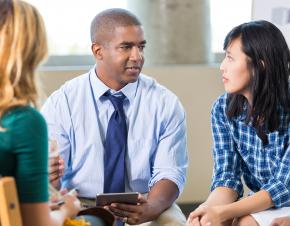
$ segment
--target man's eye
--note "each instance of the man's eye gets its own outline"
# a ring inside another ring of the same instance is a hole
[[[128,45],[124,45],[126,46],[122,46],[119,48],[124,49],[130,49],[132,47]]]
[[[143,50],[145,47],[145,45],[140,45],[138,48],[141,50]]]

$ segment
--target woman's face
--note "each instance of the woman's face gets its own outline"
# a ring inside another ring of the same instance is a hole
[[[226,92],[231,93],[235,93],[243,95],[249,100],[251,99],[250,92],[250,88],[249,90],[251,79],[251,75],[248,68],[247,61],[247,57],[242,50],[242,46],[240,38],[236,38],[231,42],[226,50],[225,57],[220,66],[220,69],[222,73],[222,78]]]

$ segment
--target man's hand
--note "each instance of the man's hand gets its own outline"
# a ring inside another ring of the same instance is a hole
[[[151,216],[149,203],[147,201],[141,194],[139,194],[138,201],[137,205],[124,204],[118,203],[113,203],[109,206],[104,207],[113,213],[117,220],[120,220],[126,223],[131,224],[140,224],[149,221],[154,220],[149,216]]]
[[[146,199],[139,194],[138,201],[138,205],[131,205],[118,203],[114,203],[109,206],[105,207],[107,209],[111,211],[116,217],[118,219],[129,224],[140,224],[146,222],[155,220],[167,209],[171,206],[177,197],[179,191],[175,183],[167,179],[164,179],[159,181],[153,186],[148,194],[148,198]]]
[[[52,185],[56,188],[59,189],[60,186],[59,181],[60,177],[62,177],[64,173],[64,160],[59,157],[60,156],[56,156],[54,157],[50,157],[49,160],[49,180]]]
[[[64,160],[60,158],[58,148],[57,141],[53,139],[50,139],[49,142],[49,181],[53,186],[54,188],[59,189],[60,187],[60,180],[59,182],[60,177],[62,177],[64,173]]]

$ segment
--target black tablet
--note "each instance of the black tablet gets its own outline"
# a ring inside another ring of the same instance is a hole
[[[107,193],[97,194],[96,197],[96,206],[102,206],[109,205],[112,203],[120,203],[136,205],[138,201],[138,192],[128,192],[124,193]]]

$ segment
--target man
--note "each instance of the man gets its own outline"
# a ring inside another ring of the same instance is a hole
[[[175,95],[152,79],[140,73],[144,62],[143,50],[146,44],[142,27],[140,22],[135,15],[124,9],[109,9],[98,14],[92,21],[91,28],[92,51],[96,60],[96,66],[87,73],[68,82],[50,96],[44,106],[42,112],[47,121],[49,129],[49,136],[57,141],[61,156],[64,160],[65,166],[64,174],[61,180],[62,187],[70,189],[75,188],[79,191],[79,197],[94,198],[97,193],[119,191],[113,183],[123,177],[122,171],[118,167],[123,165],[119,162],[120,156],[124,155],[125,172],[123,192],[128,191],[135,191],[141,193],[148,193],[147,197],[141,195],[138,200],[138,205],[132,205],[117,203],[107,207],[114,213],[117,219],[129,224],[140,224],[145,222],[149,225],[184,225],[186,220],[184,216],[174,202],[184,187],[187,164],[185,114],[183,108]],[[111,174],[107,173],[109,164],[115,167]],[[122,100],[122,107],[115,103],[115,99]],[[111,120],[115,120],[118,125],[112,128]],[[120,133],[119,129],[125,133],[125,140]],[[112,159],[116,162],[106,163]],[[115,147],[119,150],[111,152]],[[51,170],[51,180],[53,176],[53,170]],[[125,121],[122,125],[122,116]],[[114,152],[118,152],[117,158]]]

